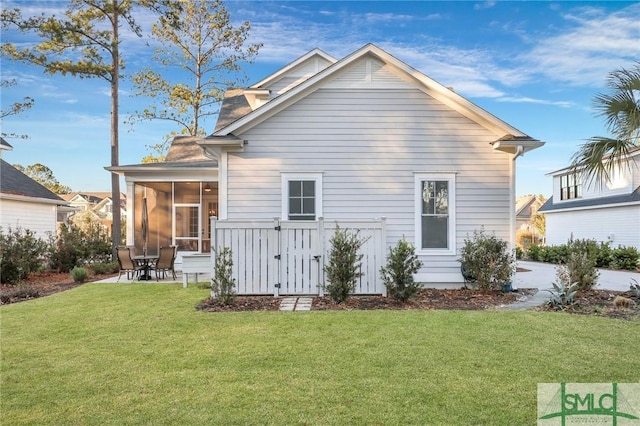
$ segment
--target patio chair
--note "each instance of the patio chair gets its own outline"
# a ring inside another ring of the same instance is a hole
[[[119,274],[117,282],[119,282],[122,273],[125,272],[127,273],[127,279],[131,279],[139,275],[140,271],[143,270],[143,266],[139,265],[133,260],[131,255],[131,251],[129,247],[117,247],[117,258],[119,265]]]
[[[158,282],[159,280],[160,273],[164,279],[169,270],[172,274],[173,279],[176,279],[176,275],[174,267],[177,251],[177,246],[163,246],[165,247],[160,247],[159,256],[155,266],[156,278]]]

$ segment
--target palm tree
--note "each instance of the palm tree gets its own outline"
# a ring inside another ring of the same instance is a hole
[[[595,179],[600,185],[609,180],[615,169],[622,164],[629,152],[640,145],[639,139],[640,135],[640,62],[636,62],[631,69],[622,69],[611,72],[607,79],[607,87],[611,90],[607,93],[597,94],[594,99],[594,105],[599,115],[604,117],[606,126],[613,137],[596,136],[588,139],[572,157],[572,170],[584,173],[590,184]]]

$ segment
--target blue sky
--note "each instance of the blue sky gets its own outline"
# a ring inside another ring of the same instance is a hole
[[[545,141],[545,146],[517,160],[517,194],[538,193],[548,196],[552,193],[551,179],[544,174],[566,166],[579,145],[592,136],[607,134],[602,119],[595,115],[592,100],[595,94],[603,91],[607,73],[640,60],[640,3],[603,1],[527,2],[486,1],[414,2],[394,1],[226,1],[226,5],[234,21],[250,20],[252,26],[250,42],[264,43],[255,63],[245,66],[249,84],[256,82],[310,50],[317,47],[339,59],[368,43],[373,43],[446,86],[451,86],[461,95],[532,137]],[[40,69],[2,59],[2,80],[16,78],[19,84],[2,92],[2,109],[26,96],[34,97],[36,103],[33,109],[23,115],[5,118],[2,131],[30,135],[28,140],[8,139],[15,149],[2,155],[9,163],[26,165],[41,163],[49,167],[60,182],[76,191],[110,191],[110,178],[104,167],[110,165],[109,88],[106,81],[44,75]],[[157,121],[134,125],[120,124],[120,165],[137,164],[149,151],[147,146],[156,144],[175,127]],[[148,64],[153,51],[147,40],[125,35],[122,45],[128,75]],[[3,8],[20,7],[25,15],[63,10],[66,1],[3,1]],[[149,104],[149,99],[132,97],[131,85],[126,78],[122,81],[120,100],[121,123],[133,111]],[[2,33],[3,42],[27,43],[31,40],[14,33]],[[140,15],[138,20],[146,30],[150,27],[151,17]],[[209,133],[213,131],[215,119],[205,123]]]

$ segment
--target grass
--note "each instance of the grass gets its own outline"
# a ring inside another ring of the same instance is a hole
[[[208,294],[206,289],[169,284],[87,284],[67,292],[1,308],[0,424],[74,425],[185,424],[405,424],[534,424],[536,417],[537,382],[636,382],[640,380],[639,336],[640,323],[559,313],[476,311],[334,311],[298,313],[202,313],[193,307]]]

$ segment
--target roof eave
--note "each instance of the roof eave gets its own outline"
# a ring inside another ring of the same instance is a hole
[[[492,143],[493,149],[499,151],[514,155],[521,155],[541,147],[546,143],[532,138],[525,137],[527,138],[510,138],[508,139],[502,138]]]
[[[0,192],[0,198],[7,200],[30,202],[45,204],[49,204],[59,206],[69,206],[70,203],[62,199],[57,200],[53,199],[37,197],[15,194],[4,192]]]
[[[203,150],[206,157],[219,161],[223,151],[227,152],[231,151],[236,152],[243,152],[246,141],[233,135],[219,136],[212,135],[198,141],[196,142]]]

